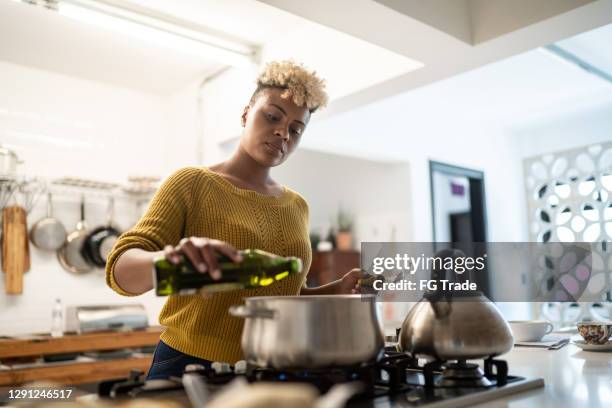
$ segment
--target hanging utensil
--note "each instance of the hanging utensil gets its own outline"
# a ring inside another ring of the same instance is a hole
[[[34,245],[36,247],[43,250],[52,251],[58,250],[64,243],[66,241],[67,233],[66,229],[59,219],[53,217],[52,195],[49,191],[47,195],[47,212],[46,216],[35,223],[30,231],[30,239]]]
[[[82,255],[91,263],[99,267],[105,267],[107,258],[120,234],[120,231],[113,226],[114,222],[114,198],[110,196],[108,210],[108,218],[107,225],[96,228],[86,238],[85,243],[82,249]]]
[[[0,180],[11,180],[15,178],[17,167],[19,164],[23,164],[23,161],[19,159],[16,153],[12,150],[6,147],[0,145]]]
[[[21,207],[16,205],[3,208],[2,212],[3,218],[3,228],[4,232],[2,245],[3,249],[3,265],[5,273],[5,292],[8,294],[21,294],[23,291],[23,274],[27,268],[26,259],[26,246],[23,242],[27,240],[26,211]]]
[[[85,220],[85,199],[82,195],[80,206],[80,212],[81,216],[75,230],[68,235],[63,245],[58,249],[57,253],[58,259],[62,267],[68,272],[76,274],[82,274],[92,271],[93,267],[82,255],[81,250],[88,234],[88,232]]]

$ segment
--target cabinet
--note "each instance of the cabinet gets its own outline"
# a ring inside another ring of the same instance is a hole
[[[354,268],[360,268],[360,252],[356,251],[348,251],[332,250],[334,251],[317,252],[313,252],[313,257],[312,262],[308,276],[308,286],[315,286],[322,285],[331,282],[340,278],[349,271]]]

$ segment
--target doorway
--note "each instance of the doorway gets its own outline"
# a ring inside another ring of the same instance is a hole
[[[462,250],[467,256],[474,257],[482,256],[486,253],[487,231],[486,206],[484,180],[484,172],[434,161],[429,161],[431,194],[433,235],[434,247],[436,251],[445,248],[456,248]],[[478,287],[485,295],[489,296],[489,283],[488,274],[486,269],[469,278],[476,281]]]

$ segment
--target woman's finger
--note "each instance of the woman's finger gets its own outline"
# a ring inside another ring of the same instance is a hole
[[[184,243],[180,245],[180,250],[186,255],[193,265],[199,272],[204,273],[209,269],[207,266],[206,260],[203,258],[198,248],[197,249],[192,240],[189,240]]]
[[[239,251],[234,248],[234,247],[227,243],[222,241],[212,240],[211,243],[215,250],[224,255],[228,257],[232,262],[238,263],[242,261],[242,256]]]
[[[176,265],[180,263],[180,258],[179,254],[174,247],[170,245],[166,245],[164,248],[164,255],[167,260],[171,263]]]
[[[217,280],[221,278],[221,272],[220,272],[214,249],[209,242],[205,242],[199,249],[200,254],[203,258],[207,265],[209,272],[213,279]]]

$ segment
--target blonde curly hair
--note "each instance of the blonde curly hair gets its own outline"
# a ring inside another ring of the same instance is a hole
[[[315,71],[310,72],[303,65],[290,60],[276,61],[268,63],[257,78],[257,87],[252,96],[250,103],[254,103],[258,96],[264,89],[275,88],[285,89],[280,97],[289,98],[297,105],[301,107],[307,107],[311,113],[320,108],[326,106],[328,100],[328,96],[325,90],[325,81],[317,76]]]

